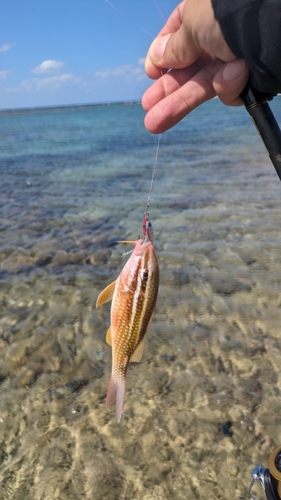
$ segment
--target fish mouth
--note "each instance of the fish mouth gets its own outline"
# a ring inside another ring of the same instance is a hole
[[[146,241],[143,239],[139,239],[135,240],[119,240],[118,243],[124,243],[133,244],[134,246],[133,253],[138,256],[142,255],[144,251],[145,251],[148,249],[147,245],[150,245],[152,249],[153,247],[151,241]]]

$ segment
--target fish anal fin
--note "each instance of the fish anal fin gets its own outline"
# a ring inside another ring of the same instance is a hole
[[[111,326],[110,326],[107,331],[106,336],[106,341],[110,346],[112,345],[111,330]]]
[[[96,302],[96,308],[97,308],[105,303],[109,302],[112,299],[116,283],[117,280],[115,280],[115,281],[108,285],[99,295]]]
[[[140,361],[142,357],[144,344],[144,340],[141,340],[141,341],[134,352],[131,356],[129,362],[140,362]]]

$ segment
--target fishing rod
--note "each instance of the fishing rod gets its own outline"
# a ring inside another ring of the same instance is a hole
[[[241,93],[241,97],[247,110],[251,117],[261,137],[267,150],[272,163],[281,181],[281,132],[279,126],[269,105],[267,97],[252,87],[249,82]],[[268,468],[258,465],[254,469],[252,473],[252,480],[249,489],[250,496],[252,500],[257,500],[253,492],[253,487],[256,482],[260,483],[264,491],[267,500],[281,500],[281,445],[269,456]]]
[[[277,173],[280,180],[281,180],[281,131],[272,111],[268,103],[268,98],[262,93],[255,89],[248,83],[240,95],[248,112],[250,115],[262,139],[267,150],[272,163]]]

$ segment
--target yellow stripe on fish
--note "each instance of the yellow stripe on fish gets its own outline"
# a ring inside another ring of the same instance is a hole
[[[110,406],[116,399],[116,415],[119,423],[122,414],[125,390],[125,379],[129,362],[139,362],[142,356],[144,336],[151,322],[156,303],[159,285],[159,268],[152,241],[137,240],[131,256],[115,281],[103,290],[97,299],[96,308],[112,299],[111,314],[111,325],[107,333],[106,340],[112,347],[112,371],[105,405]]]

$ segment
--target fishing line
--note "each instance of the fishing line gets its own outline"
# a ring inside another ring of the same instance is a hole
[[[148,212],[150,207],[152,190],[154,181],[157,162],[159,154],[160,145],[164,135],[164,133],[163,133],[158,136],[158,140],[156,150],[154,161],[151,181],[149,191],[146,208],[145,214],[149,219],[149,214]],[[108,0],[103,0],[109,5],[127,20],[127,21],[136,26],[143,31],[153,39],[155,38],[145,29],[141,26],[136,23],[126,16],[121,10]],[[166,21],[165,17],[156,0],[153,0],[156,7],[161,16],[164,20],[166,23]],[[161,71],[161,75],[163,76],[163,74]]]
[[[130,23],[136,26],[148,35],[152,40],[154,39],[153,35],[144,28],[136,23],[131,19],[122,11],[113,4],[108,0],[103,0],[108,4],[114,9]]]
[[[153,0],[155,5],[159,12],[165,23],[167,23],[167,21],[161,9],[156,0]]]
[[[146,209],[146,213],[148,213],[150,206],[152,190],[154,180],[155,176],[156,167],[159,154],[160,145],[164,135],[164,133],[163,133],[158,136],[158,140],[155,157],[154,161],[152,174],[149,192],[147,202]]]

